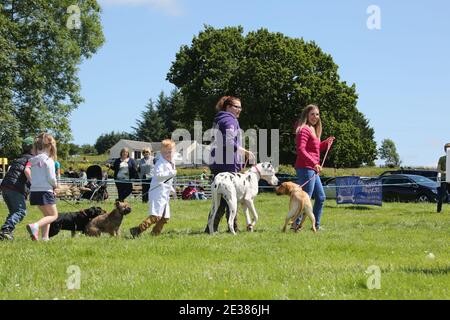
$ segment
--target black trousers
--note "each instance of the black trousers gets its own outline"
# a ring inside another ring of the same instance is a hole
[[[447,200],[448,202],[447,196],[449,192],[450,194],[450,184],[449,184],[445,182],[441,182],[440,188],[439,186],[438,188],[437,211],[438,213],[441,212],[442,208],[442,204],[444,200]]]
[[[227,222],[228,220],[230,215],[230,211],[227,203],[224,198],[221,198],[220,204],[215,217],[213,227],[213,232],[217,232],[220,221],[222,218],[224,214],[226,214]],[[237,219],[237,213],[236,216],[234,220],[234,229],[237,233],[238,230]],[[205,229],[204,232],[206,233],[210,233],[209,230],[209,225],[207,224]],[[214,179],[216,175],[220,173],[221,172],[216,172],[212,171],[212,172]],[[212,212],[210,212],[211,216]],[[209,221],[209,217],[208,215],[208,219]],[[228,227],[228,231],[230,231],[229,229]]]
[[[120,201],[124,201],[132,192],[132,183],[118,182],[116,182],[116,186],[118,191],[118,200]]]
[[[149,194],[150,184],[152,180],[153,179],[148,179],[150,180],[142,180],[142,202],[144,203],[148,203],[149,198]]]

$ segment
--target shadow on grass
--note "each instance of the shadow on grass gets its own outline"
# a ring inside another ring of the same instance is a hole
[[[366,206],[348,206],[343,208],[346,208],[344,209],[359,211],[369,211],[378,209],[379,208],[375,208]]]
[[[441,266],[443,267],[429,268],[416,268],[418,267],[405,268],[401,269],[401,271],[409,273],[418,273],[430,275],[445,275],[450,274],[450,266]]]
[[[325,205],[324,208],[331,209],[340,209],[358,211],[368,211],[377,210],[378,208],[377,206],[376,208],[365,206],[339,206],[335,206]]]
[[[210,236],[233,235],[231,233],[225,230],[221,230],[210,235],[209,233],[204,232],[204,229],[199,229],[195,230],[189,229],[173,229],[168,231],[164,234],[166,234],[170,236],[177,236],[181,235],[188,236],[197,236],[201,235]],[[241,234],[253,234],[251,233],[258,234],[272,232],[274,230],[265,228],[260,228],[262,229],[256,229],[255,231],[251,232],[245,231],[247,230],[242,230],[237,232],[237,237]],[[282,233],[281,230],[281,226],[279,232]]]

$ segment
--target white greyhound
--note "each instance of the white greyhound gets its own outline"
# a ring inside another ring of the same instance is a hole
[[[242,204],[243,210],[246,216],[248,231],[253,231],[257,221],[258,217],[254,204],[254,199],[258,193],[258,183],[260,179],[266,180],[270,185],[278,185],[278,180],[275,175],[276,171],[270,162],[266,162],[257,164],[244,173],[219,173],[215,178],[211,188],[212,194],[212,205],[210,214],[208,220],[209,232],[213,234],[213,223],[223,196],[228,205],[230,214],[228,221],[229,230],[236,235],[234,228],[234,220],[237,214],[238,203]],[[249,213],[249,208],[253,216],[253,222],[251,219]]]

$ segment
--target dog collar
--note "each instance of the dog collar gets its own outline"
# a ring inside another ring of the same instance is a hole
[[[256,165],[252,168],[255,168],[257,173],[261,176],[262,176],[261,172],[260,171]]]

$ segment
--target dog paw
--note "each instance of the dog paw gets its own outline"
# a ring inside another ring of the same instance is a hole
[[[303,227],[299,227],[299,226],[295,228],[294,229],[295,232],[299,232],[303,230]]]

